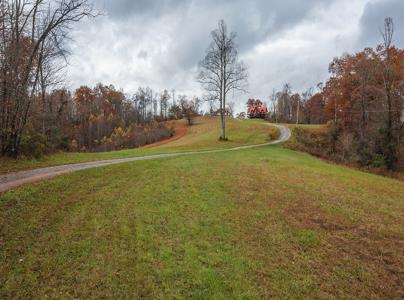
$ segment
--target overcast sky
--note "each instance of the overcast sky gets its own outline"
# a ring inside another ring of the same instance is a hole
[[[245,95],[233,95],[238,108],[241,108],[247,98],[252,97],[267,100],[273,89],[280,89],[285,82],[290,83],[294,91],[300,92],[326,79],[328,75],[328,65],[334,56],[340,56],[345,52],[359,51],[366,47],[373,47],[381,41],[380,32],[385,17],[389,16],[393,18],[395,25],[395,44],[402,48],[404,44],[404,0],[221,0],[93,0],[97,7],[104,12],[103,16],[80,23],[75,29],[71,46],[71,54],[67,80],[71,89],[84,85],[94,86],[98,82],[115,85],[129,93],[135,92],[139,86],[148,86],[157,91],[176,89],[177,93],[185,93],[189,95],[201,95],[200,85],[195,81],[198,63],[203,57],[206,49],[210,42],[210,32],[216,28],[219,20],[224,18],[230,30],[238,34],[237,41],[240,51],[240,58],[249,66],[249,92]]]

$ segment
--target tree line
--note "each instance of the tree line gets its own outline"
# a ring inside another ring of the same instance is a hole
[[[200,102],[197,98],[190,99],[184,95],[179,95],[176,102],[174,91],[170,93],[166,90],[158,94],[149,88],[141,88],[131,97],[114,87],[100,84],[93,88],[83,86],[72,92],[63,87],[64,68],[67,63],[68,50],[65,43],[70,40],[71,26],[85,18],[96,17],[99,13],[95,11],[89,0],[0,0],[0,155],[16,157],[22,154],[37,156],[59,150],[84,151],[102,151],[139,146],[166,138],[173,134],[173,130],[160,122],[169,119],[187,117],[190,124],[194,115],[198,114]]]
[[[164,122],[168,120],[186,118],[190,125],[195,116],[199,114],[200,101],[197,97],[190,98],[185,95],[178,95],[178,103],[170,100],[170,95],[166,90],[158,94],[148,87],[140,87],[134,95],[129,96],[122,90],[117,89],[112,85],[104,85],[100,83],[93,88],[82,86],[73,92],[64,88],[54,89],[39,98],[34,99],[23,131],[19,152],[24,155],[32,155],[38,157],[42,155],[60,150],[65,151],[87,151],[96,152],[138,147],[165,139],[175,134],[174,129]]]
[[[345,54],[331,62],[329,67],[330,77],[325,84],[319,84],[315,89],[311,89],[301,94],[293,93],[289,84],[285,84],[282,91],[273,93],[270,99],[272,111],[269,117],[272,121],[292,123],[319,124],[328,122],[327,141],[329,154],[338,156],[342,161],[353,161],[365,166],[375,165],[395,169],[404,128],[404,50],[398,48],[393,45],[394,24],[392,18],[386,18],[382,32],[383,43],[374,48],[367,48],[360,52],[353,54]]]
[[[72,25],[84,18],[97,16],[92,6],[87,0],[61,0],[57,1],[41,0],[5,0],[0,2],[0,134],[0,150],[2,155],[16,156],[20,153],[23,135],[28,119],[31,115],[31,109],[35,102],[43,102],[47,91],[49,87],[61,81],[61,71],[65,63],[65,59],[67,55],[66,44]]]

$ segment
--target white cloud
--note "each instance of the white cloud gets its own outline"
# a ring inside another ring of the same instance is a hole
[[[210,41],[210,32],[221,18],[225,19],[231,30],[238,32],[241,58],[250,66],[249,95],[239,96],[235,95],[234,99],[238,102],[237,109],[241,110],[247,97],[258,97],[266,100],[273,88],[279,89],[283,83],[289,82],[296,91],[301,91],[326,79],[329,62],[336,56],[363,48],[364,23],[367,19],[363,12],[371,11],[372,19],[378,19],[373,6],[378,5],[384,7],[383,1],[369,0],[339,0],[329,1],[317,0],[304,1],[296,0],[270,1],[258,0],[249,2],[240,0],[230,1],[190,1],[160,0],[151,5],[146,1],[117,0],[116,2],[106,2],[110,15],[86,22],[78,26],[75,32],[68,76],[71,89],[83,84],[92,86],[99,82],[116,85],[133,94],[139,86],[149,86],[158,91],[174,88],[179,92],[198,95],[202,92],[195,80],[197,65]],[[396,4],[400,0],[386,0]],[[404,3],[398,5],[404,8]],[[383,22],[384,15],[379,22]]]

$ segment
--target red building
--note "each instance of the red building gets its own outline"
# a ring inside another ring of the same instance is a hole
[[[264,119],[267,117],[268,113],[268,108],[262,105],[264,104],[259,100],[257,99],[249,99],[247,103],[248,108],[247,113],[248,117],[251,118],[260,118]]]

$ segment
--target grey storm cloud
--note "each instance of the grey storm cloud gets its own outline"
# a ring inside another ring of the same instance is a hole
[[[191,25],[189,29],[194,29],[198,27],[208,33],[212,28],[212,20],[215,24],[220,19],[226,19],[230,27],[238,34],[241,48],[248,47],[269,35],[276,35],[285,28],[298,22],[305,17],[311,10],[314,6],[326,5],[331,2],[328,0],[305,0],[307,1],[295,0],[272,1],[264,0],[251,1],[239,0],[227,0],[223,1],[211,0],[190,1],[184,0],[116,0],[112,1],[108,0],[97,0],[96,5],[100,8],[115,22],[124,22],[133,18],[137,18],[147,25],[154,18],[170,14],[175,14],[178,19],[182,19]],[[187,28],[187,24],[183,24],[182,31],[186,32]]]
[[[381,43],[381,35],[380,31],[383,27],[383,19],[390,17],[393,19],[395,32],[394,35],[395,39],[394,40],[396,46],[400,47],[404,47],[404,0],[386,0],[381,2],[370,3],[366,5],[365,10],[360,22],[361,32],[360,45],[367,47],[372,47],[376,44]]]
[[[149,86],[158,91],[175,88],[179,93],[200,95],[202,91],[195,79],[198,63],[202,58],[210,41],[210,32],[215,29],[219,20],[224,19],[228,25],[229,30],[237,32],[240,57],[249,65],[249,95],[233,95],[240,108],[246,97],[259,97],[265,100],[274,88],[279,90],[285,82],[290,83],[295,90],[300,92],[326,79],[329,62],[335,57],[347,52],[359,51],[367,46],[375,46],[380,40],[379,28],[383,27],[383,19],[389,15],[395,20],[397,29],[396,41],[399,46],[403,44],[404,0],[262,0],[249,1],[241,0],[193,0],[94,0],[97,7],[105,13],[101,17],[78,24],[74,34],[74,42],[71,47],[72,56],[69,71],[69,79],[73,88],[82,84],[93,85],[98,82],[111,83],[132,93],[140,86]]]
[[[107,12],[110,17],[115,18],[125,18],[134,16],[139,15],[148,17],[153,16],[157,16],[163,14],[168,10],[174,9],[180,6],[183,6],[187,4],[187,1],[183,0],[134,0],[136,1],[130,0],[96,0],[95,2],[99,8],[103,8]]]

